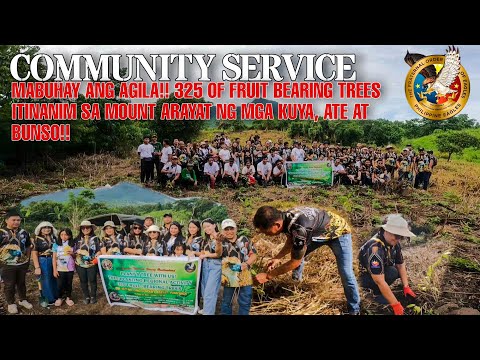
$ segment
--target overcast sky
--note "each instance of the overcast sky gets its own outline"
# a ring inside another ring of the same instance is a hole
[[[145,54],[217,54],[210,71],[212,81],[222,81],[221,74],[224,68],[221,60],[225,54],[231,53],[246,54],[315,54],[320,55],[324,53],[341,54],[356,54],[356,64],[352,66],[357,72],[357,81],[379,81],[382,86],[382,95],[380,99],[356,100],[349,102],[370,102],[369,119],[384,118],[394,120],[405,120],[419,117],[410,107],[407,102],[404,89],[405,80],[409,67],[404,61],[406,51],[428,55],[438,54],[443,55],[447,46],[429,45],[374,45],[364,46],[354,45],[350,46],[290,45],[286,46],[272,45],[236,46],[222,45],[211,45],[145,46],[81,45],[41,45],[41,53],[70,55],[74,54]],[[477,85],[480,81],[480,46],[455,44],[460,48],[461,62],[468,73],[471,85],[471,90],[468,102],[462,113],[467,114],[472,118],[480,120],[480,94]],[[275,99],[280,102],[311,102],[315,104],[315,110],[318,114],[322,114],[326,102],[342,102],[337,95],[333,100],[289,100]],[[187,73],[187,77],[193,81],[199,76],[199,72],[192,64],[190,69]],[[245,99],[236,99],[230,100],[223,97],[222,102],[232,101],[238,104],[252,101]],[[176,74],[175,61],[171,69],[171,73]],[[220,102],[220,100],[212,100],[205,97],[207,101]],[[268,98],[273,99],[269,92]]]

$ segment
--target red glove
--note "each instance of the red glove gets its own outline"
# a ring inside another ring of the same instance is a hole
[[[96,256],[92,262],[93,264],[97,265],[98,263],[98,259]]]
[[[412,298],[416,298],[417,295],[413,292],[409,286],[405,286],[404,289],[404,296],[407,297],[407,295],[411,296]]]
[[[395,303],[397,304],[390,305],[392,308],[395,315],[403,315],[404,313],[404,309],[400,302]]]

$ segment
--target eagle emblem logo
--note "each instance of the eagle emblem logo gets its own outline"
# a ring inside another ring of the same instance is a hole
[[[454,46],[449,46],[444,55],[433,55],[427,56],[416,53],[411,53],[407,50],[404,60],[411,67],[407,75],[405,83],[405,91],[408,102],[414,111],[422,117],[432,120],[445,120],[454,116],[461,112],[467,102],[470,92],[470,83],[468,75],[461,63],[460,50]]]

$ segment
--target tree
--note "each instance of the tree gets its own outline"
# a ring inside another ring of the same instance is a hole
[[[439,151],[448,153],[448,160],[449,162],[453,153],[460,155],[463,153],[463,150],[469,147],[480,148],[480,139],[470,134],[465,131],[448,131],[438,135],[436,139],[436,143]]]
[[[174,97],[174,93],[171,93],[169,98],[157,100],[155,111],[155,121],[150,121],[147,125],[151,132],[158,134],[159,142],[166,138],[172,140],[175,138],[181,139],[187,143],[197,136],[204,127],[207,121],[199,120],[161,120],[160,117],[163,103],[176,103],[180,104],[185,103],[207,103],[204,98],[196,99],[178,99]]]
[[[88,215],[91,209],[92,205],[89,201],[95,198],[95,194],[90,190],[82,190],[76,197],[73,192],[70,192],[68,196],[68,201],[64,204],[65,213],[67,217],[71,224],[72,228],[77,228],[82,220]]]

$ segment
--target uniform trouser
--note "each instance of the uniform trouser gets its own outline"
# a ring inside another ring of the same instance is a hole
[[[98,268],[96,265],[88,268],[85,268],[77,265],[76,267],[77,273],[79,277],[83,294],[86,299],[92,297],[96,298],[97,290],[97,276]],[[90,286],[90,292],[89,289],[89,284]]]
[[[353,269],[353,260],[352,239],[351,234],[345,234],[334,240],[320,241],[311,241],[307,248],[305,256],[323,245],[328,245],[333,252],[336,259],[337,267],[342,283],[344,289],[344,293],[347,301],[347,306],[349,313],[355,313],[360,311],[360,297],[357,283]],[[292,277],[296,280],[301,280],[304,264],[304,260],[303,258],[300,266],[292,272]]]
[[[145,159],[141,159],[141,181],[142,183],[152,181],[154,177],[153,173],[154,171],[154,164],[153,160],[147,161]]]
[[[372,289],[375,295],[380,295],[381,293],[378,286],[374,281],[370,273],[364,271],[360,276],[360,282],[362,287]],[[395,280],[399,278],[399,272],[395,266],[386,266],[384,270],[385,281],[390,286]]]
[[[28,262],[27,264],[17,265],[19,266],[11,265],[7,265],[3,267],[2,277],[4,284],[4,293],[6,300],[9,305],[15,303],[15,289],[17,290],[18,296],[20,301],[26,300],[26,287],[25,283],[26,275],[28,268]]]
[[[152,176],[152,180],[156,179],[155,178],[155,170],[156,168],[157,182],[160,178],[161,170],[163,167],[162,165],[161,167],[160,157],[158,156],[154,156],[153,159],[153,163],[154,167]]]
[[[424,172],[423,189],[426,190],[427,190],[427,189],[429,185],[430,178],[432,174],[431,172]]]
[[[235,188],[237,185],[237,183],[235,183],[234,178],[232,176],[226,175],[225,175],[222,180],[225,183],[229,183]]]
[[[420,184],[424,182],[425,176],[425,172],[418,172],[415,177],[414,188],[418,188],[420,185]]]
[[[283,176],[272,176],[273,182],[277,184],[284,185],[286,185],[286,174],[281,175]]]
[[[57,284],[59,292],[59,298],[63,299],[70,298],[71,298],[72,288],[73,281],[74,271],[59,271],[59,276],[57,279]]]

